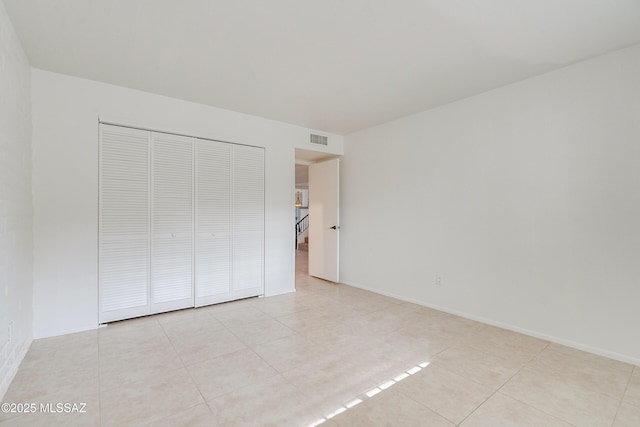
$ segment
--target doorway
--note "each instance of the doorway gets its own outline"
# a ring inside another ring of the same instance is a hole
[[[309,236],[309,209],[308,170],[311,162],[299,159],[296,159],[295,170],[295,219],[296,223],[294,239],[295,253],[296,284],[298,284],[300,279],[306,278],[308,274]]]
[[[295,149],[295,209],[296,227],[293,241],[296,250],[295,255],[296,287],[300,280],[312,276],[336,283],[339,281],[338,271],[339,215],[339,185],[338,156],[321,152],[299,149]]]

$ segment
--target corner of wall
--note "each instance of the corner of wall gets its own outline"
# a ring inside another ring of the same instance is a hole
[[[32,184],[31,72],[29,62],[2,2],[0,0],[0,26],[3,30],[0,39],[0,61],[2,68],[0,75],[0,92],[4,98],[0,106],[0,180],[0,198],[2,205],[0,212],[0,303],[0,400],[3,398],[31,344],[33,335],[33,207]]]

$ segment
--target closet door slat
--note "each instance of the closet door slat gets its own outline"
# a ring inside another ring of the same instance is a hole
[[[149,132],[102,124],[100,141],[99,218],[99,305],[100,309],[99,322],[103,323],[147,314],[149,309],[148,291],[149,235]]]
[[[193,138],[152,132],[152,162],[151,177],[152,181],[151,236],[151,312],[153,313],[189,307],[193,306],[193,159]]]
[[[232,222],[232,270],[233,298],[241,298],[263,294],[264,201],[264,150],[260,148],[241,146],[234,146],[232,163],[233,167]]]
[[[197,141],[196,146],[196,251],[195,263],[196,279],[195,283],[196,295],[196,306],[199,306],[231,300],[231,145],[212,141]]]

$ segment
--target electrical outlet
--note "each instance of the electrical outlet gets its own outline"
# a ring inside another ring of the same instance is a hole
[[[13,338],[13,322],[9,322],[8,327],[7,338],[7,342],[12,342]]]
[[[443,280],[441,275],[436,275],[435,280],[435,285],[440,286],[444,285],[443,284]]]

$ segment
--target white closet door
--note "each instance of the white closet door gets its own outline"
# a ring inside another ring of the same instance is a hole
[[[189,307],[193,307],[193,202],[193,138],[153,132],[152,137],[152,166],[151,175],[152,179],[151,234],[151,312],[154,313]]]
[[[263,294],[264,199],[264,150],[260,148],[241,146],[234,146],[232,163],[233,167],[232,176],[232,202],[232,295],[234,299]]]
[[[231,145],[213,141],[197,141],[196,146],[196,214],[195,303],[196,307],[225,301],[232,299],[231,290]]]
[[[148,282],[149,255],[148,251],[149,237],[149,132],[108,125],[101,125],[99,160],[100,175],[99,192],[99,299],[100,323],[145,315],[149,312]]]

